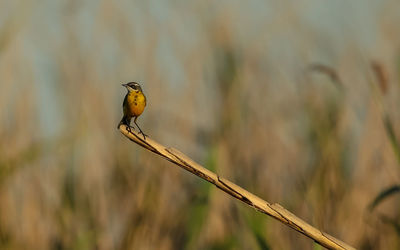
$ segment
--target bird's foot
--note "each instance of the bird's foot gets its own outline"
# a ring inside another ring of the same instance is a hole
[[[144,134],[143,131],[140,130],[138,133],[138,134],[142,134],[144,139],[145,141],[146,139],[147,134]]]
[[[133,133],[132,130],[132,129],[135,130],[135,128],[129,125],[127,125],[127,130],[129,133]]]

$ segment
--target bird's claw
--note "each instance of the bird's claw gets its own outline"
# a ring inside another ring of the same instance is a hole
[[[135,130],[135,128],[129,125],[127,125],[127,131],[130,133],[132,133],[132,129]]]
[[[142,132],[144,131],[139,131],[138,134],[142,134],[144,139],[145,140],[146,140],[146,136],[148,136]]]

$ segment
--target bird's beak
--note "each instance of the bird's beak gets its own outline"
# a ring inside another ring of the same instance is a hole
[[[127,87],[127,84],[121,84],[122,86]]]

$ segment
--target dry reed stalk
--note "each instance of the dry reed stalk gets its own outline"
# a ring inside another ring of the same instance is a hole
[[[384,95],[388,92],[388,86],[389,78],[388,73],[385,68],[384,65],[376,61],[372,61],[371,64],[372,69],[374,74],[375,74],[377,82],[378,82],[380,89]]]
[[[343,85],[344,86],[336,70],[332,67],[318,63],[315,63],[311,65],[310,64],[309,69],[313,71],[319,72],[328,76],[331,80],[339,89],[343,89]]]
[[[329,249],[354,249],[354,248],[343,242],[313,227],[290,212],[277,203],[271,204],[231,182],[221,177],[198,164],[179,151],[173,148],[168,148],[147,137],[143,141],[143,136],[134,131],[128,132],[126,125],[121,125],[119,129],[122,134],[123,134],[132,141],[149,150],[163,157],[169,161],[190,172],[213,184],[218,188],[224,191],[230,195],[253,207],[257,210],[274,218],[304,235],[312,239],[319,244]]]

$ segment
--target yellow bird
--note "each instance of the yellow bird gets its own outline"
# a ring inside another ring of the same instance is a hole
[[[142,114],[146,105],[146,98],[142,91],[141,87],[138,83],[134,82],[128,82],[130,83],[122,84],[122,86],[126,87],[127,91],[128,91],[124,99],[123,104],[123,116],[118,126],[118,128],[123,124],[128,126],[128,132],[131,128],[135,128],[130,126],[131,119],[134,118],[134,123],[138,128],[140,132],[139,133],[143,135],[144,139],[146,139],[146,135],[142,131],[136,122],[137,118]]]

